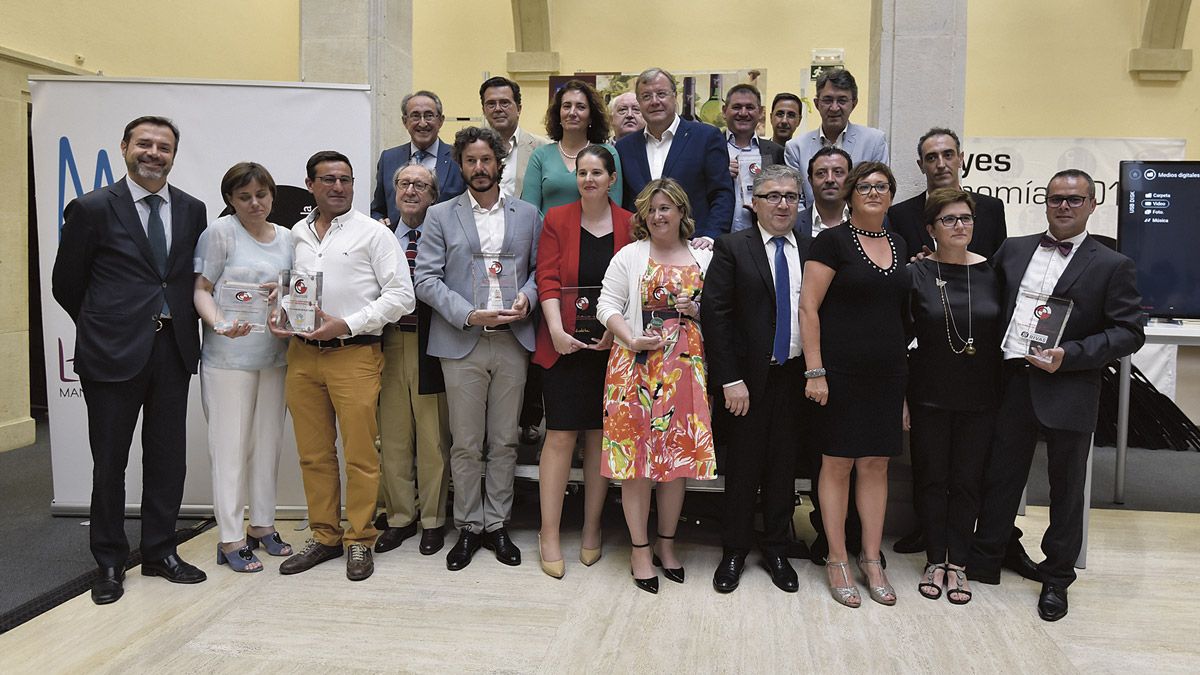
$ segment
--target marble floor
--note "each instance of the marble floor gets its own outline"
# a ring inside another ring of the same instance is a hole
[[[280,559],[264,557],[264,573],[239,575],[214,563],[215,528],[181,546],[181,555],[207,570],[207,583],[183,587],[130,572],[122,601],[99,608],[83,595],[0,637],[0,673],[36,673],[525,672],[707,673],[846,672],[1164,673],[1200,671],[1199,611],[1194,594],[1200,560],[1200,515],[1093,510],[1089,567],[1071,589],[1069,617],[1050,625],[1035,614],[1039,586],[1005,571],[1001,586],[975,585],[974,601],[963,607],[922,599],[915,590],[923,556],[889,556],[889,573],[900,599],[892,609],[868,601],[856,611],[838,606],[828,595],[822,569],[797,560],[801,592],[789,595],[775,589],[752,555],[738,591],[718,596],[709,584],[719,548],[681,541],[680,551],[690,576],[683,586],[665,581],[657,597],[637,590],[629,578],[627,537],[618,530],[607,532],[612,543],[595,567],[585,568],[569,554],[565,579],[549,579],[537,567],[535,531],[513,531],[526,559],[519,568],[505,567],[482,549],[468,568],[455,574],[444,570],[444,555],[419,556],[415,539],[376,559],[375,576],[359,584],[345,580],[343,558],[290,578],[276,573]],[[1032,555],[1048,520],[1046,509],[1031,507],[1019,521]],[[567,553],[577,552],[578,536],[563,535]],[[305,533],[288,531],[288,540],[301,545]]]

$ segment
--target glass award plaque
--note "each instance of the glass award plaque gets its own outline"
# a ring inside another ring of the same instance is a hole
[[[515,254],[491,253],[479,253],[474,255],[473,275],[474,305],[477,310],[499,310],[512,308],[518,293],[515,258]]]
[[[322,290],[322,273],[299,270],[282,270],[279,274],[279,284],[278,307],[280,311],[279,323],[282,330],[294,333],[310,333],[321,325],[315,310],[320,306]]]
[[[217,293],[217,303],[220,315],[214,327],[219,330],[228,330],[238,321],[249,324],[253,333],[265,332],[268,318],[270,293],[268,289],[261,288],[259,284],[230,281],[224,281]]]
[[[737,180],[742,193],[741,203],[748,207],[752,204],[753,192],[753,183],[756,176],[762,172],[763,163],[760,152],[740,153],[737,158],[739,169]]]
[[[574,330],[572,334],[574,338],[589,345],[593,339],[598,341],[604,336],[605,328],[599,321],[596,314],[596,307],[601,290],[601,286],[590,286],[586,287],[561,287],[561,302],[566,313],[574,307],[575,319]]]
[[[1068,319],[1073,307],[1073,300],[1035,293],[1026,291],[1019,295],[1013,315],[1019,316],[1020,338],[1027,341],[1027,353],[1037,357],[1040,351],[1057,347],[1060,342]]]
[[[664,348],[669,350],[678,339],[681,314],[675,308],[675,297],[667,288],[659,286],[653,290],[649,301],[643,301],[642,307],[643,331],[649,335],[659,335],[666,341]]]

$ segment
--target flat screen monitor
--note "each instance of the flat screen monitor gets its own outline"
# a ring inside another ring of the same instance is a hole
[[[1137,267],[1137,284],[1141,294],[1143,308],[1149,316],[1185,319],[1200,319],[1200,161],[1121,161],[1120,166],[1118,233],[1118,250],[1133,259]]]

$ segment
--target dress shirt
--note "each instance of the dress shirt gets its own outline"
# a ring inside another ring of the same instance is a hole
[[[743,187],[744,177],[739,174],[734,180],[735,205],[731,231],[734,232],[749,228],[753,225],[749,213],[746,208],[746,196]],[[731,160],[736,161],[743,157],[755,158],[759,167],[762,167],[763,162],[757,136],[752,136],[750,144],[746,147],[739,147],[735,142],[732,132],[726,131],[727,149]]]
[[[507,197],[519,197],[519,195],[515,195],[516,187],[516,179],[518,162],[517,157],[519,150],[518,138],[521,131],[519,126],[514,132],[508,141],[508,153],[503,163],[505,170],[503,171],[500,183],[501,192]]]
[[[490,209],[486,209],[477,202],[472,192],[468,190],[472,211],[477,229],[482,253],[498,253],[502,252],[505,229],[504,207],[505,199],[502,193],[495,203]]]
[[[819,127],[820,130],[819,137],[822,148],[832,146],[840,149],[843,148],[846,130],[845,127],[833,141],[829,140],[824,133],[823,127]]]
[[[646,141],[646,150],[651,179],[658,179],[662,177],[665,163],[681,119],[676,115],[668,128],[663,131],[661,140],[654,137],[647,128],[643,131]]]
[[[321,309],[330,315],[342,318],[351,330],[346,337],[363,334],[380,335],[384,326],[415,310],[415,296],[405,256],[394,234],[385,226],[362,213],[352,210],[334,218],[323,238],[318,238],[314,224],[319,214],[315,208],[306,218],[295,225],[292,230],[296,248],[294,260],[295,269],[323,273]]]
[[[423,150],[426,154],[419,164],[428,170],[435,176],[437,175],[437,168],[438,154],[440,150],[440,139],[435,138],[432,144],[427,148]],[[410,142],[410,163],[418,163],[415,160],[416,154],[422,150]]]
[[[837,223],[830,225],[825,224],[820,216],[819,211],[814,205],[812,212],[812,234],[813,238],[819,235],[821,231],[825,230],[845,222],[849,220],[850,214],[848,205],[844,205],[841,220]]]
[[[1068,256],[1063,256],[1056,247],[1043,247],[1039,245],[1033,254],[1022,278],[1016,298],[1016,305],[1020,308],[1022,295],[1027,292],[1045,295],[1052,295],[1058,281],[1087,235],[1086,231],[1063,241],[1074,243]],[[1004,359],[1015,359],[1024,358],[1028,350],[1028,340],[1020,338],[1021,321],[1029,319],[1014,311],[1006,330],[1002,346]]]
[[[173,238],[172,231],[171,203],[168,185],[164,184],[163,188],[155,193],[151,193],[131,179],[126,181],[143,230],[149,237],[148,224],[150,208],[144,197],[155,194],[162,198],[163,202],[159,209],[159,214],[163,224],[167,249],[169,253]]]

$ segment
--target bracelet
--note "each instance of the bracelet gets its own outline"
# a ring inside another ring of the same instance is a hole
[[[826,376],[826,369],[823,367],[813,369],[804,371],[804,375],[805,379],[813,379]]]

